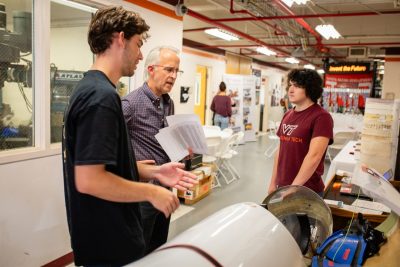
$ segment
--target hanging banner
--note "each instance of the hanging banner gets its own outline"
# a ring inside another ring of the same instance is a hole
[[[365,108],[365,101],[367,97],[369,97],[373,82],[373,78],[372,73],[361,73],[357,74],[325,74],[325,80],[323,96],[323,107],[330,112],[346,113],[345,112],[363,113]]]
[[[371,91],[373,78],[372,73],[365,73],[361,74],[326,74],[325,77],[325,88],[335,88],[356,89],[367,89]]]
[[[330,64],[327,66],[326,73],[330,73],[331,74],[335,73],[339,74],[350,73],[369,73],[370,71],[370,63],[352,63],[346,62],[348,63]]]

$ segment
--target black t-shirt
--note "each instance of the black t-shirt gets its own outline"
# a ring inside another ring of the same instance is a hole
[[[140,213],[137,203],[120,203],[103,200],[86,194],[79,193],[76,189],[74,175],[74,165],[85,165],[104,164],[107,170],[128,180],[138,181],[138,172],[131,146],[127,133],[126,126],[121,107],[121,101],[111,81],[100,71],[91,70],[86,73],[84,77],[78,84],[71,96],[69,105],[66,110],[64,117],[63,156],[65,197],[68,222],[76,265],[93,265],[100,264],[123,265],[142,257],[144,252],[144,243]]]

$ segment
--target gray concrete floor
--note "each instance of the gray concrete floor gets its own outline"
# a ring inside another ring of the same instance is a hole
[[[269,186],[270,176],[272,172],[273,161],[273,157],[267,158],[263,153],[271,142],[266,134],[257,138],[257,142],[249,142],[238,147],[238,155],[231,159],[231,162],[239,172],[241,178],[238,180],[226,185],[221,176],[220,180],[223,187],[215,188],[207,197],[192,205],[195,209],[171,222],[169,233],[169,240],[197,223],[217,211],[232,204],[243,202],[250,202],[261,203],[267,195],[267,187]],[[325,160],[325,174],[329,167],[329,161]]]

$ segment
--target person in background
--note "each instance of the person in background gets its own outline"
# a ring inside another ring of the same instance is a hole
[[[230,96],[226,95],[226,86],[224,82],[221,82],[219,86],[219,91],[215,97],[214,95],[214,97],[211,104],[211,110],[215,113],[214,120],[215,125],[219,126],[222,130],[229,127],[229,121],[232,114],[232,109],[231,105],[232,105]]]
[[[279,127],[277,134],[280,138],[280,145],[275,155],[272,175],[270,184],[268,190],[269,195],[279,187],[289,185],[302,185],[307,187],[322,195],[324,188],[324,184],[321,177],[324,171],[324,159],[328,144],[333,143],[333,121],[329,113],[316,103],[322,94],[322,80],[316,71],[305,69],[294,69],[288,75],[288,79],[289,87],[288,91],[289,101],[293,103],[295,107],[287,112],[284,116]]]
[[[282,102],[283,100],[283,105],[284,113],[285,113],[289,110],[293,108],[292,104],[289,100],[288,92],[288,88],[287,87],[286,92],[284,96],[281,100]],[[282,103],[281,104],[282,106]]]
[[[126,123],[134,152],[138,160],[153,160],[156,165],[161,165],[170,161],[168,156],[157,141],[155,137],[159,130],[167,126],[166,117],[174,114],[174,103],[168,94],[173,88],[176,78],[182,71],[179,70],[180,60],[178,56],[179,51],[175,48],[165,46],[152,49],[148,55],[145,62],[145,81],[143,85],[132,92],[122,99],[122,106]],[[142,215],[145,243],[146,241],[146,254],[151,252],[163,244],[167,241],[170,220],[170,216],[167,217],[149,202],[141,202],[140,207]],[[149,183],[160,184],[156,179],[151,179]]]
[[[183,190],[192,186],[196,182],[192,174],[182,170],[183,164],[171,163],[160,166],[147,165],[135,162],[135,156],[131,149],[119,96],[116,91],[116,85],[121,76],[132,76],[138,63],[142,58],[141,48],[149,30],[149,26],[138,14],[119,7],[107,7],[97,11],[91,19],[88,34],[88,40],[91,50],[97,56],[91,68],[78,83],[72,94],[64,115],[63,144],[63,163],[66,210],[75,264],[79,266],[122,266],[143,257],[145,250],[140,210],[138,202],[149,201],[167,217],[179,206],[179,201],[173,193],[163,187],[139,182],[139,178],[144,179],[151,179],[155,178],[165,185]]]

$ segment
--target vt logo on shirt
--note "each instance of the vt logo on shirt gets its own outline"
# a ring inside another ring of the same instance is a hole
[[[283,133],[288,136],[290,136],[293,132],[298,126],[299,125],[291,125],[283,124]]]

